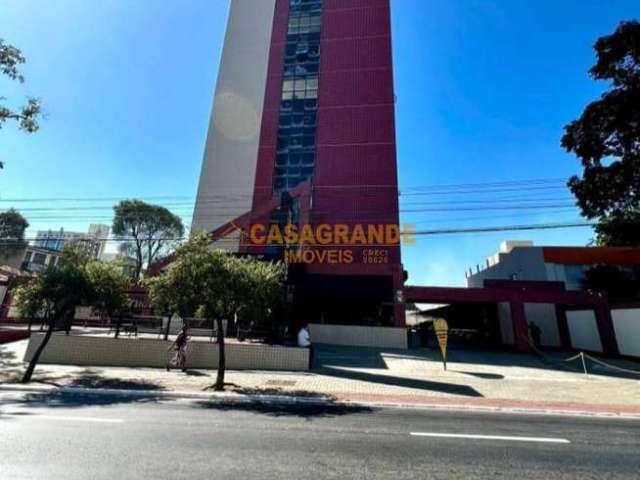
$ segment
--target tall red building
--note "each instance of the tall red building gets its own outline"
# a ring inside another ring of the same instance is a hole
[[[216,238],[227,235],[219,244],[229,249],[278,256],[286,255],[290,262],[289,281],[294,313],[302,321],[391,325],[404,325],[401,291],[404,276],[397,233],[399,223],[390,9],[388,0],[232,0],[231,10],[193,225],[217,233]],[[288,224],[329,234],[300,245],[285,245],[268,235],[274,225],[283,229]],[[259,243],[251,232],[260,232]]]

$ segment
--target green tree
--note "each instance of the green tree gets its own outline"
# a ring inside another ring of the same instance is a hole
[[[123,240],[123,252],[132,255],[136,259],[135,278],[140,278],[143,270],[165,255],[171,247],[175,246],[184,233],[184,227],[180,218],[162,206],[149,204],[139,200],[124,200],[114,207],[115,214],[112,227],[112,232]]]
[[[637,244],[637,231],[640,227],[637,212],[640,207],[640,107],[640,22],[628,21],[620,24],[613,34],[601,37],[594,45],[598,62],[588,71],[593,79],[609,81],[611,87],[597,100],[589,104],[579,118],[567,125],[561,143],[564,148],[578,157],[583,167],[582,175],[572,177],[569,181],[569,187],[575,196],[584,216],[590,219],[598,219],[606,225],[601,228],[608,233],[599,238],[613,245],[624,244]],[[633,227],[610,230],[610,226],[620,226],[625,222],[631,222]]]
[[[25,384],[30,381],[42,353],[46,347],[56,326],[63,324],[68,333],[77,307],[81,305],[89,305],[97,312],[111,317],[122,314],[127,307],[128,299],[126,295],[128,280],[115,265],[92,259],[80,248],[74,246],[65,248],[58,265],[49,267],[40,275],[23,283],[15,288],[16,305],[23,317],[33,318],[41,315],[46,323],[47,329],[43,340],[37,349],[22,379]]]
[[[88,263],[85,268],[87,279],[89,283],[91,295],[89,299],[89,302],[94,312],[101,316],[107,316],[112,320],[116,317],[117,323],[115,338],[118,338],[122,317],[128,308],[129,300],[126,292],[129,282],[126,276],[122,273],[122,269],[114,264],[97,260],[93,260]]]
[[[600,246],[636,246],[640,245],[640,207],[628,212],[602,217],[595,227],[596,236],[595,243]]]
[[[585,278],[582,285],[584,289],[599,291],[605,293],[610,301],[632,301],[640,298],[640,270],[625,270],[613,265],[595,265],[585,272]]]
[[[27,246],[24,238],[25,232],[29,225],[26,219],[18,212],[14,209],[10,209],[0,214],[0,260],[6,260],[20,252]]]
[[[62,258],[57,266],[47,268],[44,272],[27,284],[17,287],[15,291],[16,305],[23,316],[32,315],[39,310],[44,311],[47,328],[44,338],[36,350],[22,379],[22,383],[28,383],[31,379],[41,355],[48,343],[57,324],[64,320],[65,326],[69,325],[75,312],[75,308],[92,297],[91,289],[85,270],[85,265],[77,262],[78,258],[74,251],[67,255],[63,254]]]
[[[7,121],[16,121],[22,130],[32,133],[39,129],[38,118],[41,113],[41,105],[39,100],[35,98],[27,98],[26,104],[17,108],[12,108],[2,103],[0,103],[0,130]],[[0,38],[0,72],[12,80],[20,83],[24,83],[24,78],[19,69],[20,66],[25,63],[25,59],[21,51],[15,47],[6,43]],[[5,102],[6,98],[0,96],[0,102]],[[5,166],[0,160],[0,169]]]
[[[277,302],[283,287],[284,268],[282,264],[262,262],[252,258],[239,258],[220,250],[212,250],[207,235],[198,235],[177,249],[174,260],[161,275],[148,281],[150,297],[154,306],[164,312],[174,313],[184,317],[195,316],[196,312],[215,322],[217,331],[218,365],[216,382],[214,386],[215,390],[223,390],[226,365],[223,320],[231,321],[241,310],[250,308],[266,313]]]

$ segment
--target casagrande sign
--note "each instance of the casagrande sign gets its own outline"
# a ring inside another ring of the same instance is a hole
[[[389,247],[399,247],[401,240],[405,244],[416,243],[411,236],[416,230],[411,226],[405,226],[401,229],[398,224],[322,224],[314,225],[308,224],[298,225],[290,223],[283,226],[274,224],[267,226],[263,224],[252,224],[249,233],[249,241],[253,246],[279,245],[285,247],[285,263],[306,263],[349,264],[353,263],[378,264],[389,263]]]

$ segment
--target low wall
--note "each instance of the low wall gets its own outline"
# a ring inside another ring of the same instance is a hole
[[[408,345],[407,330],[403,328],[389,327],[359,326],[316,324],[310,324],[309,328],[312,343],[317,343],[339,345],[371,347],[384,348],[407,349]]]
[[[101,337],[54,334],[51,338],[40,359],[40,363],[87,366],[142,367],[154,367],[165,368],[168,356],[167,350],[172,343],[154,339],[118,339]],[[255,344],[226,343],[225,347],[226,359],[226,368],[232,370],[264,370],[307,371],[309,363],[309,349]],[[212,369],[217,368],[218,358],[218,345],[210,342],[189,342],[187,364],[187,368]],[[31,335],[24,360],[29,361],[44,335],[39,333]]]
[[[629,308],[627,309],[612,309],[611,314],[619,350],[620,354],[631,356],[640,357],[640,308]]]

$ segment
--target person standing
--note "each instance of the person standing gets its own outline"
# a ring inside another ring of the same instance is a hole
[[[535,348],[540,348],[541,344],[541,339],[542,331],[540,327],[534,322],[533,321],[529,323],[529,330],[532,341]]]
[[[298,331],[297,341],[299,348],[309,348],[309,368],[310,370],[313,366],[314,353],[313,346],[310,339],[310,333],[307,324],[304,324],[302,328]]]

